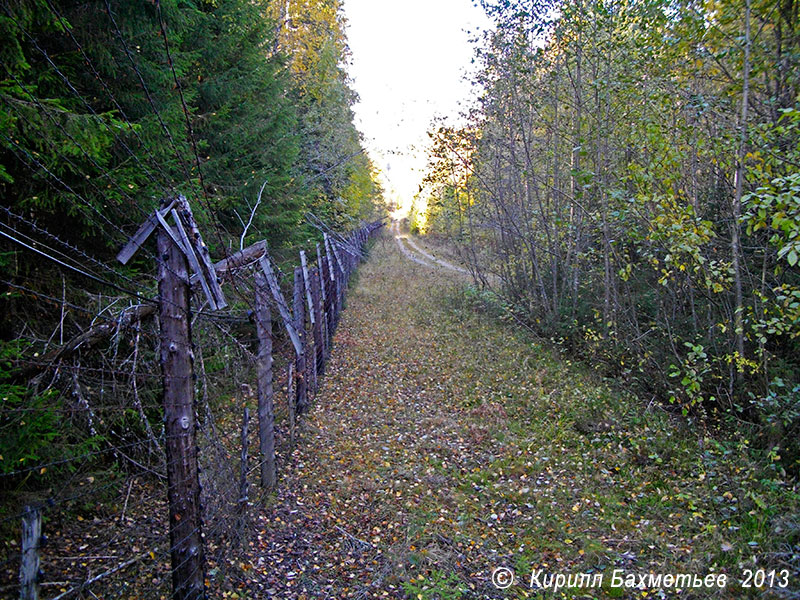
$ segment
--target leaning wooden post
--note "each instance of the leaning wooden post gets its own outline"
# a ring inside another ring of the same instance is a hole
[[[255,315],[257,335],[259,343],[256,368],[258,405],[259,435],[259,447],[261,459],[261,485],[264,490],[269,491],[273,489],[276,483],[275,441],[274,443],[273,364],[271,327],[271,315],[268,303],[268,287],[264,274],[257,271],[255,275]]]
[[[308,409],[307,386],[307,370],[306,366],[307,344],[307,338],[305,328],[306,314],[304,300],[304,286],[302,268],[296,267],[294,273],[293,315],[295,328],[300,338],[302,351],[296,354],[296,399],[297,413],[301,415],[305,413]]]
[[[349,281],[352,270],[352,257],[349,252],[345,248],[345,252],[343,254],[343,275],[345,284],[345,288],[347,288],[349,284]]]
[[[295,325],[295,321],[286,303],[282,293],[277,279],[273,271],[266,253],[259,260],[264,275],[280,314],[295,351],[296,362],[301,362],[301,358],[304,354],[304,350],[302,338],[302,331],[298,331]],[[288,401],[291,431],[294,431],[293,419],[297,406],[296,396],[291,392],[288,396]],[[293,385],[293,377],[289,376],[288,389]],[[290,373],[295,362],[289,362]],[[302,295],[300,301],[302,309]],[[304,357],[302,361],[304,365]]]
[[[42,517],[40,507],[31,505],[26,505],[22,515],[22,535],[20,573],[20,600],[39,600],[39,578],[40,558],[39,551],[41,536],[41,529]]]
[[[329,304],[327,300],[324,261],[321,251],[319,242],[316,245],[317,261],[318,267],[317,272],[319,279],[319,287],[321,298],[321,303],[324,329],[323,334],[323,357],[326,362],[329,353],[330,333],[329,324],[330,326],[329,315]]]
[[[157,239],[159,262],[160,359],[163,375],[163,395],[166,443],[166,466],[167,470],[173,597],[179,600],[193,600],[205,598],[205,566],[197,456],[192,347],[190,323],[190,290],[187,259],[165,230],[159,227]]]
[[[329,239],[329,247],[334,258],[328,260],[334,260],[338,270],[334,267],[334,271],[337,272],[336,280],[337,296],[337,323],[338,325],[339,313],[344,309],[345,291],[346,285],[347,285],[345,269],[338,252],[335,243]]]
[[[314,359],[315,367],[318,377],[324,373],[324,348],[322,324],[323,318],[323,309],[320,294],[320,289],[318,269],[313,267],[310,272],[310,285],[312,301],[312,308],[315,318],[312,331],[314,340]]]
[[[352,274],[352,272],[355,268],[356,264],[356,252],[358,252],[358,245],[355,236],[351,235],[348,239],[348,244],[350,248],[348,252],[349,256],[348,263],[349,263],[348,270],[348,276]]]

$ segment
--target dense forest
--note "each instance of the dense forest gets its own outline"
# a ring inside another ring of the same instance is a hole
[[[452,238],[477,281],[490,290],[521,324],[588,359],[604,375],[618,378],[644,398],[678,409],[693,421],[734,429],[770,463],[777,461],[796,475],[800,462],[800,193],[798,169],[800,165],[800,25],[797,2],[742,0],[719,2],[529,2],[482,2],[497,27],[477,48],[479,100],[466,126],[439,126],[433,132],[428,175],[415,203],[412,228]]]
[[[369,215],[380,192],[354,126],[351,106],[355,99],[344,70],[347,52],[343,21],[336,2],[249,2],[53,3],[46,0],[3,4],[2,25],[3,206],[48,226],[71,243],[101,232],[113,246],[158,199],[180,192],[193,195],[203,208],[205,222],[217,224],[222,236],[237,239],[250,213],[254,215],[250,234],[268,234],[274,245],[297,242],[308,236],[307,212],[338,225]]]
[[[183,196],[173,225],[163,225],[173,236],[196,219],[195,251],[218,266],[244,248],[268,248],[281,288],[290,295],[300,250],[308,252],[311,274],[321,273],[323,253],[338,252],[384,213],[382,190],[354,123],[353,105],[357,100],[346,71],[349,60],[345,18],[339,0],[89,1],[23,0],[0,3],[0,404],[0,587],[2,596],[18,579],[20,522],[26,506],[47,507],[45,521],[55,555],[80,539],[91,538],[95,554],[107,557],[105,571],[138,564],[141,544],[150,544],[150,556],[169,552],[165,510],[168,459],[156,306],[161,306],[159,270],[162,261],[153,239],[144,240],[134,258],[120,265],[117,254],[159,207]],[[253,277],[226,278],[227,311],[195,295],[191,319],[194,349],[186,354],[195,364],[200,465],[209,554],[220,556],[243,528],[237,481],[240,407],[253,399],[245,380],[255,388],[255,357],[259,352],[254,322]],[[169,570],[157,572],[170,561],[160,560],[152,572],[139,568],[141,587],[129,597],[144,597],[168,586]],[[294,355],[285,332],[275,324],[273,349],[261,363],[283,370]],[[77,564],[43,569],[81,580],[89,578]],[[351,268],[352,255],[337,256],[338,277]],[[120,546],[118,537],[127,517],[135,525],[122,536],[133,544]],[[81,522],[102,523],[86,531]],[[155,512],[161,520],[155,525],[147,520]]]

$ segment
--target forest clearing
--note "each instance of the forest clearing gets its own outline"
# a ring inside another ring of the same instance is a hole
[[[797,514],[797,499],[783,494],[781,483],[765,481],[743,448],[723,444],[710,433],[681,423],[679,416],[630,398],[619,383],[601,381],[586,366],[575,364],[531,338],[466,287],[464,277],[445,268],[419,265],[397,251],[395,226],[374,247],[349,300],[326,379],[285,474],[287,482],[258,522],[257,579],[277,598],[551,598],[554,589],[530,587],[533,572],[604,574],[604,586],[560,591],[567,598],[701,597],[711,598],[790,597],[797,593],[792,514]],[[727,574],[728,586],[696,589],[611,588],[612,572],[618,568],[628,574]],[[786,589],[741,588],[746,568],[792,572]],[[501,566],[514,570],[515,584],[501,591],[491,577]],[[764,505],[783,507],[772,513]]]

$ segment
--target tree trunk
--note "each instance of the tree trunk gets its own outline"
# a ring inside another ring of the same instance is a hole
[[[740,122],[739,126],[740,136],[737,158],[735,178],[735,193],[733,205],[732,237],[731,241],[732,263],[734,274],[734,291],[735,297],[734,320],[734,326],[736,341],[736,348],[740,358],[744,357],[743,295],[742,286],[742,275],[740,239],[741,198],[743,193],[744,161],[746,147],[749,91],[750,49],[751,44],[750,28],[751,0],[746,0],[745,17],[745,39],[743,73],[743,86]]]

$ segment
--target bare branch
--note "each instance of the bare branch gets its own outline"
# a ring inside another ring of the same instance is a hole
[[[251,225],[255,215],[257,209],[261,202],[263,192],[269,180],[265,179],[260,189],[256,203],[251,211],[250,216],[247,223],[244,227],[243,231],[240,238],[240,250],[244,250],[244,241],[248,230]]]

